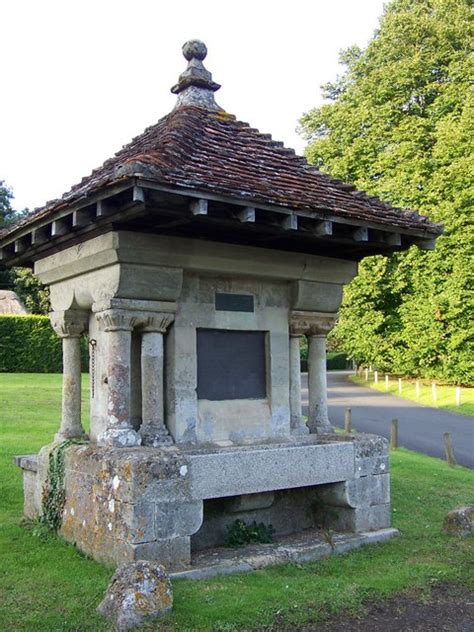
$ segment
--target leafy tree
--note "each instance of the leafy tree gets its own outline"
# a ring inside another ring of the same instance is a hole
[[[446,227],[433,252],[421,252],[415,247],[389,258],[371,257],[361,262],[359,276],[347,287],[339,323],[333,333],[334,340],[360,363],[372,364],[380,369],[462,383],[474,382],[474,335],[472,322],[474,259],[473,193],[474,169],[472,159],[473,99],[469,78],[473,77],[471,8],[469,0],[393,0],[386,7],[377,32],[364,51],[354,47],[342,52],[341,59],[346,71],[334,82],[323,87],[328,102],[304,115],[301,120],[302,131],[310,142],[306,151],[308,159],[322,169],[400,207],[415,208]]]
[[[0,180],[0,231],[13,221],[15,213],[11,205],[11,201],[13,197],[12,191],[5,185],[4,181]],[[4,289],[12,287],[13,281],[13,277],[12,272],[0,263],[0,289]]]
[[[11,190],[5,183],[3,180],[0,180],[0,229],[1,229],[12,223],[15,219],[15,212],[11,205],[11,201],[13,198],[13,194]]]
[[[28,310],[34,314],[45,314],[50,310],[49,291],[46,287],[42,285],[29,268],[17,268],[9,269],[0,264],[0,289],[13,289],[20,297]],[[27,208],[19,212],[14,210],[11,203],[14,196],[12,190],[7,186],[3,180],[0,180],[0,231],[4,228],[12,224],[28,214]]]
[[[14,289],[22,300],[26,308],[33,314],[46,314],[51,310],[49,289],[39,281],[30,268],[18,267],[14,269],[15,278],[14,281]]]

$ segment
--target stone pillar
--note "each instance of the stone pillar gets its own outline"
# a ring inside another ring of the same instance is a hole
[[[81,421],[81,359],[80,340],[81,334],[87,329],[87,313],[77,310],[51,312],[50,317],[52,325],[58,335],[62,338],[63,356],[62,412],[59,432],[55,436],[55,441],[62,441],[73,438],[82,438],[86,437]]]
[[[141,442],[140,436],[133,428],[131,421],[130,403],[131,397],[131,335],[136,319],[133,313],[126,310],[116,309],[111,309],[99,313],[97,317],[101,327],[106,334],[107,362],[107,403],[106,430],[97,437],[98,444],[106,446],[125,447],[138,446]]]
[[[310,333],[308,343],[308,383],[309,405],[308,424],[311,431],[317,433],[332,432],[332,427],[328,419],[327,396],[326,350],[326,336],[322,334],[318,334]]]
[[[140,430],[142,444],[155,447],[172,444],[173,441],[165,425],[164,408],[164,334],[174,318],[173,314],[164,313],[154,315],[148,319],[142,333],[141,360],[142,392],[142,424]]]
[[[298,327],[298,323],[290,322],[290,425],[292,434],[307,434],[309,430],[302,417],[301,404],[301,368],[300,343],[303,333]]]
[[[332,432],[332,427],[328,418],[327,395],[326,356],[326,337],[336,321],[336,314],[315,312],[295,312],[291,316],[292,330],[303,332],[308,336],[308,394],[309,398],[308,425],[310,433],[323,433]]]

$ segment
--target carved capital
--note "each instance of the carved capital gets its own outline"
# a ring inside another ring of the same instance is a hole
[[[137,317],[132,311],[117,309],[110,309],[97,313],[96,317],[100,328],[104,331],[132,331],[137,322]]]
[[[63,311],[55,311],[50,313],[49,316],[51,324],[56,333],[62,338],[68,338],[66,337],[76,338],[80,337],[82,333],[86,331],[88,326],[88,313],[80,310],[67,310]]]
[[[148,315],[143,324],[143,332],[154,332],[165,333],[168,328],[174,320],[175,315],[172,313],[156,313]]]
[[[293,311],[290,315],[290,319],[289,323],[290,327],[290,336],[297,336],[304,335],[313,336],[326,336],[334,326],[337,319],[337,314],[333,313],[298,311]]]

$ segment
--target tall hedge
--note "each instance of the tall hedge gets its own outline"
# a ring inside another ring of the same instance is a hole
[[[33,315],[20,316],[12,315],[0,315],[0,372],[7,372],[54,373],[62,372],[62,347],[61,340],[54,331],[47,316]],[[87,342],[84,338],[82,345],[82,369],[87,371],[88,359]]]

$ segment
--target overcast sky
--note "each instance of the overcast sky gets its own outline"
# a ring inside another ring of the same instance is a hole
[[[0,102],[0,177],[15,191],[14,208],[40,207],[48,200],[58,197],[147,127],[174,107],[175,97],[169,90],[186,66],[180,47],[187,39],[198,38],[205,42],[209,51],[205,64],[221,87],[215,98],[221,107],[300,152],[305,145],[295,130],[302,113],[321,103],[320,86],[336,77],[340,70],[337,62],[339,50],[355,43],[364,47],[377,27],[383,8],[383,0],[241,0],[223,3],[216,0],[180,1],[138,0],[2,0],[0,51],[2,88]]]

